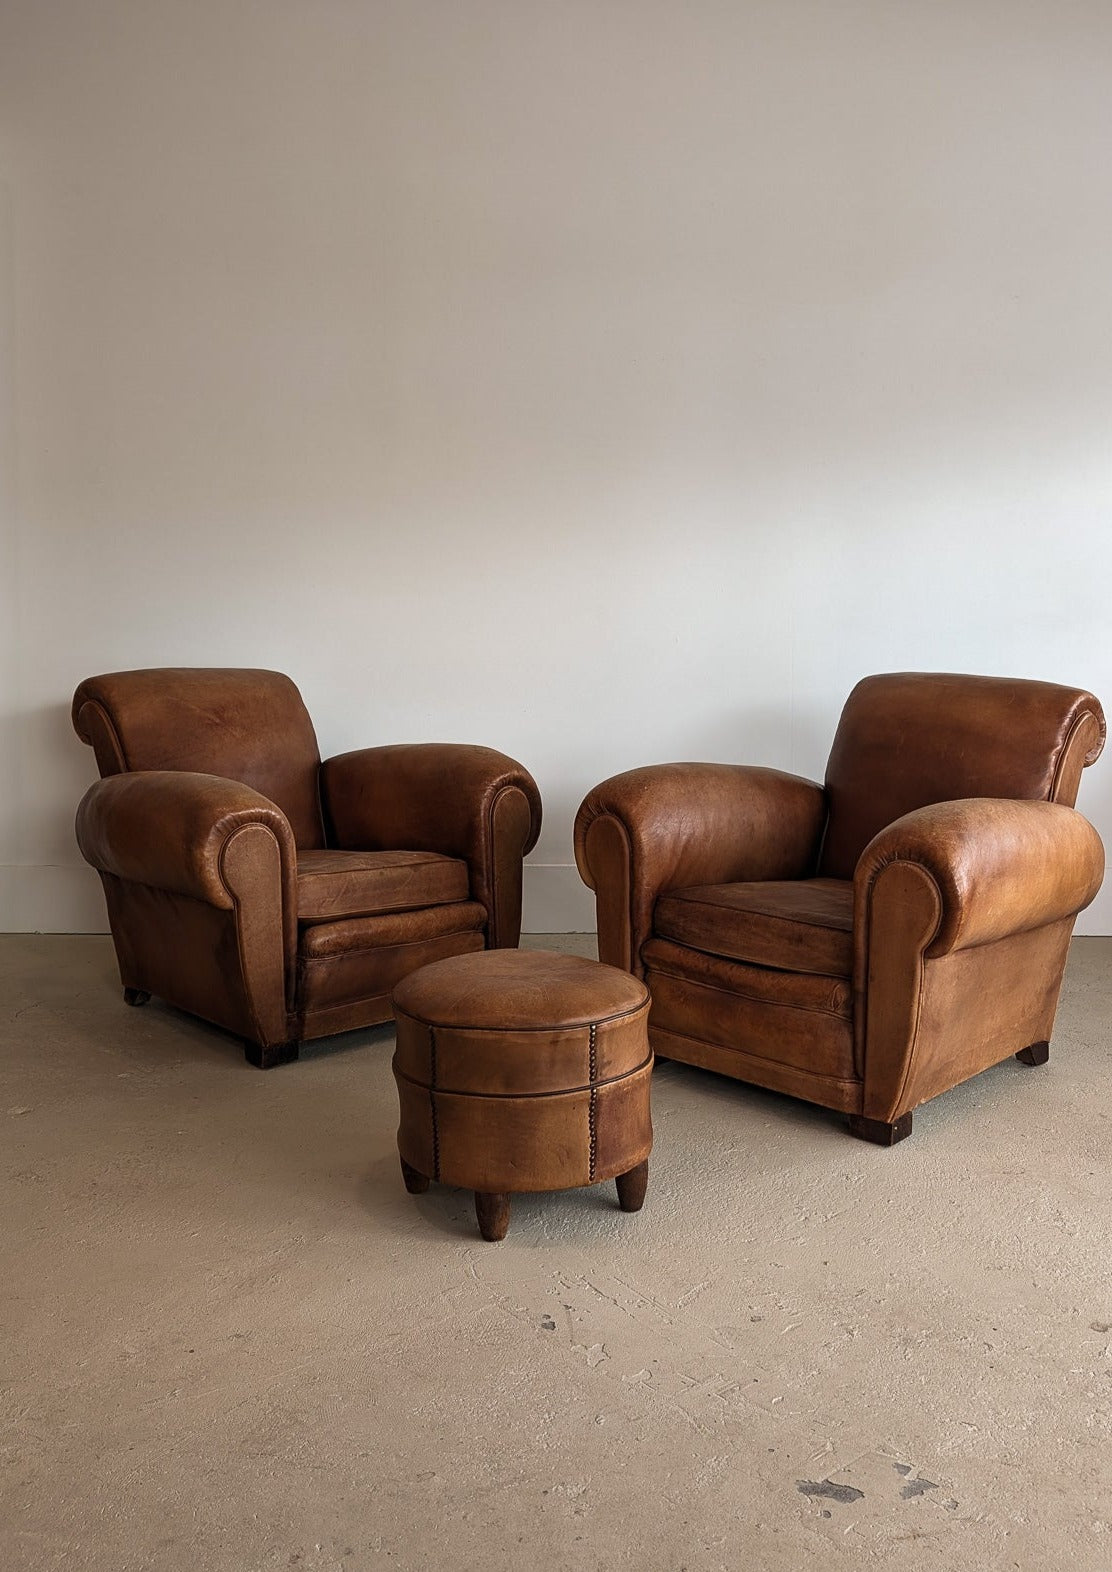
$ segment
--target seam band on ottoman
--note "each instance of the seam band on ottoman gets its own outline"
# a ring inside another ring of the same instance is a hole
[[[616,1084],[643,1071],[652,1063],[651,1054],[639,1064],[617,1075],[578,1086],[535,1092],[511,1092],[479,1091],[435,1085],[435,1058],[432,1063],[430,1079],[434,1084],[428,1085],[394,1066],[393,1070],[396,1080],[404,1082],[420,1090],[438,1091],[447,1096],[466,1098],[529,1100],[561,1097],[580,1092],[595,1092],[599,1089]],[[438,1148],[435,1109],[434,1103],[433,1118],[434,1157],[438,1162]]]
[[[587,1021],[549,1023],[541,1025],[513,1025],[509,1026],[471,1025],[456,1023],[446,1024],[442,1021],[434,1021],[402,1007],[399,1013],[404,1014],[407,1018],[430,1028],[439,1027],[448,1031],[475,1034],[485,1033],[496,1036],[524,1036],[577,1031],[589,1027],[590,1031],[636,1016],[644,1007],[649,997],[646,993],[646,1000],[633,1008]]]

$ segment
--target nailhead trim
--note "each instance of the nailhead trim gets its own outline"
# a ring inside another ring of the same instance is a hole
[[[436,1098],[437,1068],[437,1058],[435,1028],[429,1025],[430,1081],[429,1089],[433,1152],[433,1179],[440,1183],[440,1148]]]
[[[595,1182],[597,1155],[597,1100],[598,1096],[597,1079],[597,1045],[596,1041],[597,1025],[592,1022],[589,1032],[589,1079],[591,1088],[590,1093],[588,1114],[589,1126],[589,1179],[591,1183]]]

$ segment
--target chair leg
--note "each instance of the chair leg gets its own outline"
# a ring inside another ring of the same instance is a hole
[[[912,1132],[913,1117],[912,1112],[907,1112],[897,1120],[892,1122],[871,1119],[861,1115],[848,1115],[848,1124],[851,1134],[861,1139],[880,1145],[890,1147],[909,1137]]]
[[[407,1192],[411,1194],[421,1194],[428,1191],[430,1183],[430,1178],[413,1167],[403,1158],[400,1161],[403,1179]]]
[[[478,1225],[483,1239],[489,1242],[496,1242],[502,1240],[507,1232],[510,1216],[511,1198],[508,1194],[475,1192],[475,1202]]]
[[[123,992],[124,1001],[127,1005],[133,1007],[145,1006],[150,1000],[151,996],[149,991],[128,987],[124,987]]]
[[[248,1063],[262,1070],[267,1070],[298,1060],[300,1043],[295,1041],[265,1046],[260,1045],[252,1041],[246,1041],[244,1047],[245,1057]]]
[[[1049,1042],[1041,1041],[1028,1046],[1016,1053],[1015,1058],[1026,1065],[1037,1066],[1047,1063],[1049,1056]]]
[[[648,1161],[645,1160],[635,1168],[616,1177],[616,1182],[619,1204],[623,1212],[636,1212],[640,1210],[645,1199],[648,1177]]]

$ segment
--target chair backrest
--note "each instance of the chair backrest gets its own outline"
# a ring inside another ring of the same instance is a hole
[[[320,757],[314,728],[295,683],[281,673],[253,669],[163,668],[106,674],[82,681],[74,696],[72,714],[77,735],[94,748],[101,776],[140,770],[183,770],[218,775],[245,783],[277,804],[287,816],[298,846],[306,850],[325,845],[319,794]]]
[[[1105,720],[1100,703],[1086,691],[1038,681],[952,674],[900,673],[866,677],[855,687],[844,707],[827,766],[828,822],[819,868],[820,876],[851,879],[862,850],[880,830],[907,812],[940,801],[980,796],[1075,803],[1082,769],[1098,757],[1105,739]]]

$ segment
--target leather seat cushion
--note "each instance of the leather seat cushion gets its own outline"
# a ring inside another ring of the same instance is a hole
[[[659,937],[711,955],[795,973],[850,978],[853,968],[853,885],[851,880],[823,879],[776,881],[700,886],[670,892],[658,901],[654,916],[654,933]]]
[[[348,1028],[334,1024],[340,1012],[354,1004],[380,999],[384,1008],[380,1019],[390,1018],[390,992],[411,971],[458,953],[484,950],[487,913],[481,903],[465,901],[414,910],[302,925],[299,937],[298,993],[301,1009],[309,1020],[306,1037]]]
[[[459,958],[407,978],[396,994],[395,1005],[417,1019],[441,1028],[493,1030],[508,1033],[596,1027],[608,1021],[637,1014],[648,1001],[644,985],[625,971],[580,957],[554,951],[493,950],[477,958]]]
[[[466,861],[433,853],[412,851],[362,852],[329,849],[298,852],[298,918],[303,923],[321,923],[338,919],[418,909],[469,900],[469,881]]]

